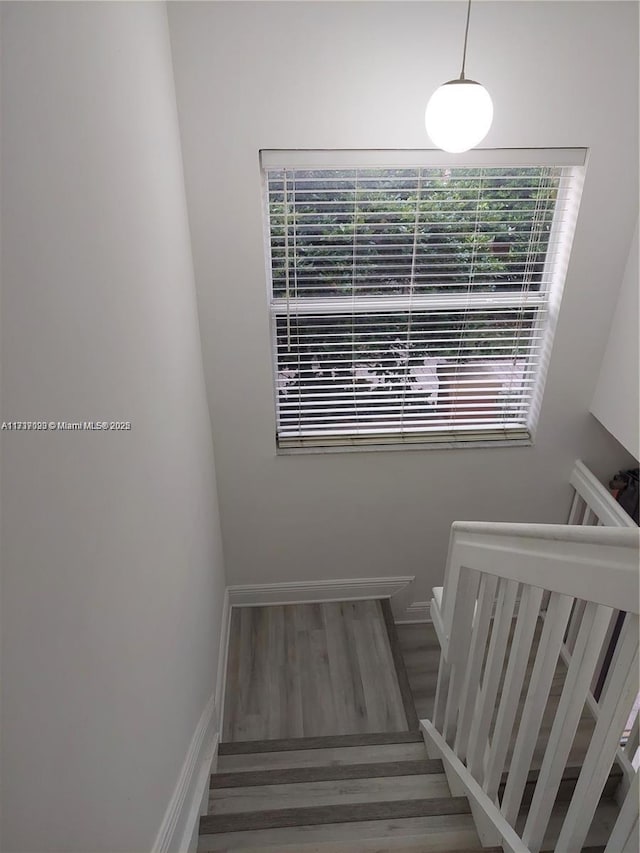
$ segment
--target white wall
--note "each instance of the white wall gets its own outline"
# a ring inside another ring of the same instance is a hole
[[[639,343],[639,255],[638,222],[632,241],[604,356],[590,410],[611,433],[636,459],[640,459],[640,433],[639,414],[640,410]]]
[[[590,146],[591,156],[577,235],[535,448],[349,453],[276,457],[270,346],[258,152],[259,148],[428,148],[423,122],[425,102],[435,87],[458,73],[465,8],[463,3],[397,2],[179,3],[170,4],[169,14],[208,391],[212,409],[225,554],[230,584],[416,573],[420,579],[413,596],[420,601],[442,576],[449,526],[454,519],[557,521],[565,519],[569,502],[567,480],[575,457],[581,457],[603,477],[628,460],[625,453],[587,412],[602,353],[631,234],[637,200],[637,4],[609,2],[484,2],[473,5],[467,73],[487,86],[495,102],[495,119],[486,147]]]
[[[2,680],[3,676],[2,655],[2,639],[3,635],[2,616],[2,590],[3,586],[2,555],[2,497],[1,480],[2,442],[0,436],[0,851],[4,850],[3,841],[3,828],[2,813],[3,791],[4,787],[2,769],[3,736],[2,725]],[[3,359],[2,354],[2,266],[2,236],[1,217],[3,192],[2,159],[2,89],[2,64],[0,60],[0,424],[3,417],[4,411],[1,392]],[[2,15],[0,15],[0,50],[3,42],[3,22]]]
[[[142,851],[151,849],[197,724],[213,690],[224,584],[210,426],[204,387],[166,10],[162,4],[104,3],[1,4],[2,26],[2,404],[4,420],[131,420],[131,432],[2,432],[2,726],[3,844],[6,851]]]

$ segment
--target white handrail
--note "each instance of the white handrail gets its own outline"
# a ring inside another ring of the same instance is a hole
[[[570,478],[570,483],[574,488],[577,494],[585,503],[601,524],[621,527],[638,528],[634,521],[582,461],[577,460]]]
[[[638,551],[640,540],[638,530],[574,525],[516,524],[481,522],[455,522],[452,527],[445,580],[442,610],[434,613],[441,625],[440,637],[445,658],[450,662],[450,644],[459,575],[463,567],[583,600],[634,613],[640,612],[640,572],[638,568]]]
[[[452,525],[451,531],[484,534],[507,535],[517,537],[594,544],[611,544],[622,547],[638,549],[640,530],[632,521],[632,529],[602,526],[591,526],[560,524],[512,523],[473,521],[455,521]]]

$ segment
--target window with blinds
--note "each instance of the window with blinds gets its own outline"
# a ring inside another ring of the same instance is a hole
[[[564,149],[557,151],[476,151],[448,163],[443,152],[261,151],[266,206],[278,443],[281,448],[324,446],[530,441],[540,405],[545,371],[579,203],[586,151]]]

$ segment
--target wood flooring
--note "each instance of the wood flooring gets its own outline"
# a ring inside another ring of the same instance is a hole
[[[242,608],[235,608],[232,613],[223,741],[253,740],[416,730],[418,719],[432,719],[441,649],[432,623],[393,625],[388,602],[362,601]],[[544,717],[532,767],[538,769],[541,761],[566,674],[566,666],[559,662]],[[569,765],[580,765],[593,731],[593,717],[585,708],[571,751]],[[527,684],[540,632],[538,628],[527,670]],[[520,698],[520,709],[524,701],[524,693]]]
[[[423,719],[432,719],[440,658],[440,646],[434,627],[432,623],[396,624],[396,630],[418,718]]]
[[[403,674],[401,654],[392,648],[394,629],[387,602],[367,600],[343,602],[236,608],[232,609],[224,712],[223,741],[256,740],[402,731],[418,727],[409,687]]]

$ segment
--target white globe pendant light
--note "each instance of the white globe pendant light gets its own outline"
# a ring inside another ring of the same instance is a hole
[[[480,83],[465,78],[465,68],[471,1],[469,0],[468,5],[461,73],[460,78],[446,82],[433,93],[427,105],[425,116],[425,123],[428,135],[437,147],[451,153],[462,153],[479,144],[489,131],[493,117],[493,103],[487,90]]]
[[[483,86],[472,80],[460,79],[450,81],[439,87],[430,98],[426,108],[425,121],[428,134],[435,145],[447,152],[458,153],[467,151],[481,142],[489,131],[493,117],[493,105],[490,95]]]

